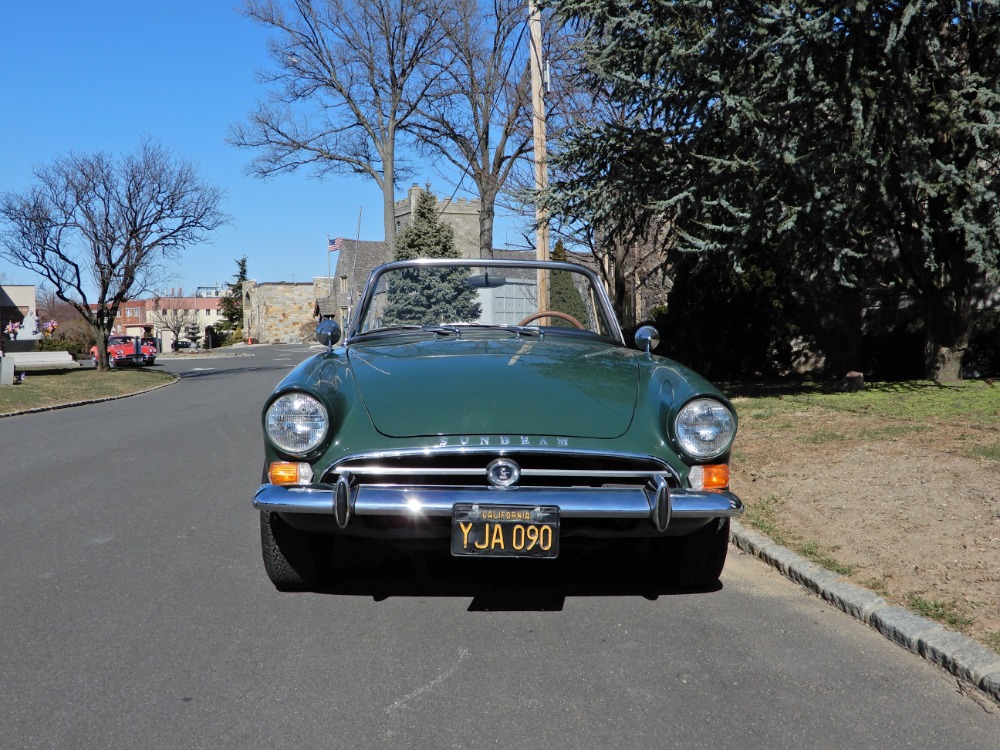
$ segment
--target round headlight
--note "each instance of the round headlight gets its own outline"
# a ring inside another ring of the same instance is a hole
[[[688,403],[680,411],[675,420],[675,433],[680,447],[694,459],[711,459],[724,453],[730,446],[735,436],[735,419],[733,413],[722,403],[713,399],[699,398]]]
[[[319,445],[326,436],[329,425],[327,410],[316,398],[303,393],[288,393],[275,400],[267,409],[265,421],[268,437],[278,447],[284,451],[296,454],[305,454]]]

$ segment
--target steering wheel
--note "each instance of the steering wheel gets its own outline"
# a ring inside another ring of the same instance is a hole
[[[523,326],[530,322],[540,318],[549,317],[555,317],[567,321],[579,329],[584,330],[585,326],[580,321],[570,314],[558,311],[550,310],[544,310],[532,314],[526,317],[516,325]]]

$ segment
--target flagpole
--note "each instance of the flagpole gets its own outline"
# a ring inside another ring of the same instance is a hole
[[[355,275],[358,252],[358,247],[360,236],[360,231],[363,208],[363,203],[359,208],[358,220],[354,250],[354,255],[351,274],[350,287],[350,298],[349,313],[353,311],[353,298],[356,288],[356,280]]]
[[[327,250],[328,272],[328,298],[332,300],[333,294],[333,290],[331,270],[331,262],[330,257],[331,253],[330,242],[330,238],[327,234]]]

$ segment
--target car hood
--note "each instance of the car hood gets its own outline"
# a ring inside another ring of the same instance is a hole
[[[374,345],[355,345],[348,348],[349,363],[369,415],[378,432],[391,437],[411,437],[433,435],[490,435],[612,438],[622,435],[630,426],[635,408],[639,375],[635,352],[608,344],[563,340],[552,336],[542,339],[469,340],[457,339],[411,341]]]

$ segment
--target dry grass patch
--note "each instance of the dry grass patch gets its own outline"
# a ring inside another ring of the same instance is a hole
[[[946,386],[922,382],[872,385],[860,393],[825,393],[820,386],[728,386],[740,415],[740,432],[735,443],[732,486],[748,506],[743,521],[780,543],[872,590],[893,602],[940,621],[1000,651],[1000,386],[982,380]]]

